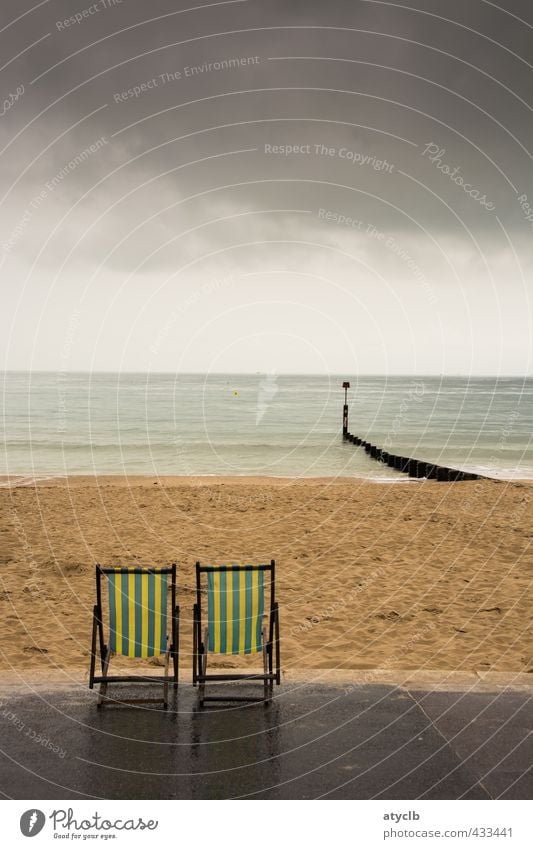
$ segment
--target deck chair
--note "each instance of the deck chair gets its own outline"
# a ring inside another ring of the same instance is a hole
[[[271,701],[274,683],[280,684],[279,606],[275,600],[275,560],[267,565],[205,565],[196,562],[196,582],[197,600],[194,606],[193,625],[193,685],[199,685],[199,702],[201,707],[208,701],[236,702],[241,701]],[[254,674],[232,673],[207,673],[208,653],[241,655],[258,654],[262,656],[263,672]],[[226,682],[240,679],[263,682],[263,696],[255,698],[233,695],[205,695],[206,682]],[[202,616],[202,589],[207,582],[207,620]],[[268,628],[265,624],[265,593],[269,596]]]
[[[123,704],[136,704],[162,701],[166,710],[168,703],[168,689],[171,682],[177,689],[179,666],[178,658],[179,646],[179,608],[176,604],[176,564],[164,569],[118,568],[105,568],[96,564],[96,604],[93,610],[93,623],[89,686],[92,690],[95,684],[99,684],[98,708],[107,700]],[[165,675],[108,675],[111,658],[115,655],[131,658],[145,658],[165,655]],[[107,696],[107,686],[113,683],[138,683],[163,684],[163,697],[158,699],[112,699]],[[103,584],[108,595],[109,632],[107,644],[104,635],[102,594]],[[170,618],[168,610],[168,584],[170,576],[171,603]],[[102,675],[95,675],[98,652]],[[171,658],[173,663],[173,674],[169,676],[169,662]],[[169,636],[168,631],[169,618],[171,624]]]

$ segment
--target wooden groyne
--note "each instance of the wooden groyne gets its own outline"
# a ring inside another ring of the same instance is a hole
[[[364,449],[367,454],[378,462],[382,463],[413,478],[426,478],[439,481],[468,481],[481,479],[486,477],[478,474],[442,466],[437,464],[408,457],[393,454],[350,433],[348,429],[348,414],[347,391],[350,387],[350,383],[346,381],[342,384],[345,394],[343,410],[343,440]]]

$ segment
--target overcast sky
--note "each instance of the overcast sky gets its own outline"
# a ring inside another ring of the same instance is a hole
[[[530,374],[532,329],[533,159],[532,72],[533,8],[529,0],[390,0],[237,0],[200,4],[190,0],[43,0],[1,0],[0,57],[3,100],[0,119],[0,298],[0,367],[9,369],[256,372]]]

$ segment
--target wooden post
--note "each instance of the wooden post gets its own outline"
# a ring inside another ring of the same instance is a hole
[[[348,433],[348,412],[347,395],[347,391],[350,387],[350,383],[346,380],[342,385],[345,392],[345,396],[343,410],[343,439],[346,440]]]

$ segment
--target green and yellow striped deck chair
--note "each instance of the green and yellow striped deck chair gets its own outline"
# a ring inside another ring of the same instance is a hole
[[[207,701],[253,701],[248,697],[233,695],[205,695],[205,682],[226,682],[241,679],[263,682],[264,691],[261,701],[270,701],[274,682],[280,684],[279,611],[275,596],[275,563],[272,559],[271,564],[257,565],[196,565],[197,600],[194,608],[193,685],[200,685],[200,705]],[[251,674],[236,673],[207,674],[208,654],[245,655],[261,655],[263,672]],[[202,595],[207,595],[206,616],[202,611]],[[268,614],[265,615],[266,601],[268,601]]]
[[[111,683],[159,683],[163,685],[163,699],[121,699],[120,703],[163,702],[166,708],[168,704],[168,686],[170,682],[177,688],[179,667],[178,661],[179,643],[179,609],[176,605],[176,565],[163,569],[120,569],[104,568],[96,564],[96,588],[97,602],[93,611],[93,630],[89,687],[93,689],[95,683],[100,685],[98,705],[110,700],[107,694],[107,686]],[[116,655],[128,658],[143,659],[165,655],[165,672],[164,676],[136,675],[109,676],[108,671],[111,658]],[[108,643],[104,638],[103,593],[107,594],[108,626]],[[102,675],[94,675],[99,650]],[[173,675],[168,675],[170,658],[173,663]],[[170,613],[169,608],[169,589],[170,593]]]

